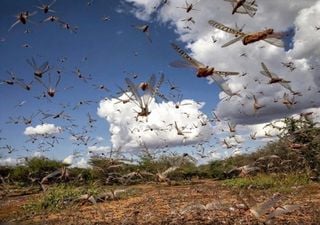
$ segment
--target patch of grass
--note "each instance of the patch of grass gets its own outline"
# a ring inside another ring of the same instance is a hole
[[[72,202],[72,200],[80,196],[84,192],[81,189],[70,185],[66,185],[64,184],[62,185],[58,185],[50,187],[44,194],[37,199],[24,206],[27,212],[28,211],[36,212],[47,211],[56,211],[63,209]]]
[[[24,210],[38,213],[44,211],[58,211],[67,207],[68,206],[73,204],[74,200],[78,198],[84,194],[96,195],[102,192],[102,187],[99,187],[93,184],[88,185],[84,186],[80,186],[80,187],[68,184],[57,184],[59,185],[52,186],[44,193],[37,199],[34,200],[24,206]]]
[[[23,207],[28,215],[30,212],[37,213],[50,212],[55,211],[55,212],[59,211],[63,209],[69,208],[75,204],[75,200],[79,198],[81,195],[88,194],[94,196],[95,198],[101,194],[105,193],[111,190],[111,189],[115,190],[119,188],[115,186],[109,187],[103,186],[93,183],[87,185],[77,186],[69,184],[60,184],[50,187],[46,192],[41,195],[36,199],[28,203]],[[131,196],[135,196],[141,194],[140,190],[133,188],[129,188],[126,192],[119,194],[118,199],[125,199]]]
[[[266,189],[271,189],[275,191],[286,192],[290,192],[291,188],[292,187],[296,186],[300,186],[308,184],[310,181],[307,175],[305,174],[301,174],[292,173],[288,174],[258,174],[257,176],[251,177],[236,178],[223,181],[223,184],[229,187],[236,188],[243,188]]]

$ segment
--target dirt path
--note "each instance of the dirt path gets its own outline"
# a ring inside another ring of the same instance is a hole
[[[157,184],[141,185],[127,187],[136,190],[136,194],[125,199],[113,201],[108,201],[98,204],[103,213],[99,213],[96,206],[87,203],[83,205],[75,205],[58,213],[44,213],[41,215],[33,215],[30,211],[27,216],[23,213],[21,208],[28,200],[33,198],[33,195],[16,197],[5,200],[1,200],[0,221],[11,221],[7,224],[185,224],[259,224],[258,220],[253,217],[241,204],[241,202],[234,191],[223,186],[220,182],[214,181],[203,181],[193,184],[174,186],[161,185]],[[293,189],[290,194],[282,194],[280,204],[300,204],[300,209],[290,214],[277,218],[274,224],[320,224],[320,206],[320,184],[313,184],[301,188]],[[256,190],[250,190],[250,194],[260,202],[273,195],[271,191]],[[195,205],[212,203],[209,210],[196,208]]]

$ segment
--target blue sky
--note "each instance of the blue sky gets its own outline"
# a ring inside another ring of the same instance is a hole
[[[117,9],[124,8],[120,1],[94,1],[92,5],[87,7],[87,1],[57,1],[52,8],[57,13],[52,13],[62,20],[79,27],[77,33],[72,33],[51,22],[38,23],[48,16],[36,8],[38,1],[3,1],[1,9],[0,36],[5,38],[5,42],[0,44],[1,64],[0,63],[1,79],[8,79],[7,70],[14,72],[20,78],[28,82],[33,79],[32,69],[25,60],[34,57],[38,64],[48,61],[50,66],[54,67],[50,72],[52,77],[57,76],[55,69],[62,68],[62,78],[57,90],[56,96],[49,103],[46,99],[38,100],[33,97],[40,95],[44,88],[35,80],[31,91],[24,90],[17,85],[11,86],[4,84],[0,85],[1,104],[0,102],[1,112],[0,118],[2,131],[1,136],[8,140],[2,141],[1,146],[8,144],[18,149],[24,146],[32,149],[36,147],[25,142],[26,136],[22,134],[26,126],[22,124],[16,125],[7,123],[8,117],[29,116],[39,110],[56,113],[61,111],[60,103],[69,103],[72,107],[82,100],[91,100],[98,101],[119,91],[117,85],[124,86],[125,71],[139,74],[138,80],[146,79],[153,73],[157,74],[161,72],[181,89],[184,97],[207,102],[204,111],[209,112],[217,102],[219,90],[215,86],[207,85],[205,80],[195,79],[192,71],[175,69],[167,65],[172,61],[180,58],[172,49],[169,42],[176,41],[177,35],[165,24],[151,23],[151,31],[152,44],[149,43],[143,33],[133,28],[132,25],[140,25],[145,23],[137,19],[130,13],[117,13]],[[105,146],[110,144],[109,140],[108,125],[105,120],[96,116],[98,103],[92,103],[75,110],[66,110],[66,113],[71,115],[79,127],[86,126],[86,116],[87,112],[94,116],[98,121],[91,135],[105,137]],[[60,158],[70,153],[75,146],[66,140],[46,154]],[[14,15],[26,10],[30,12],[39,11],[29,19],[34,23],[20,24],[16,25],[9,33],[8,29],[15,20]],[[73,72],[78,67],[84,74],[93,76],[87,84],[78,79]],[[104,84],[112,91],[108,93],[96,89],[91,84]],[[60,126],[68,125],[62,120],[46,120]],[[38,124],[42,116],[38,115],[35,119],[33,126]],[[22,107],[13,107],[22,101],[27,101]],[[22,155],[29,154],[23,151],[18,151],[12,154]],[[57,60],[67,56],[66,63],[61,63]],[[111,21],[102,21],[102,16],[109,16]],[[28,48],[21,47],[24,43],[32,46]],[[25,34],[26,28],[30,29],[31,33]],[[70,86],[74,88],[67,90],[62,89]],[[129,9],[130,4],[125,3]],[[6,157],[6,152],[1,155]],[[133,54],[137,52],[137,57]]]
[[[124,78],[130,73],[139,74],[136,83],[145,81],[153,74],[164,73],[166,78],[178,86],[184,98],[206,103],[203,108],[192,108],[198,113],[203,111],[209,119],[212,109],[222,118],[222,122],[209,125],[215,134],[211,138],[207,138],[209,148],[216,148],[221,152],[212,154],[212,158],[233,154],[227,152],[221,143],[225,139],[238,146],[233,151],[242,152],[250,145],[252,150],[271,139],[264,137],[266,123],[305,111],[312,110],[318,119],[320,101],[319,94],[319,39],[314,27],[318,24],[307,21],[319,21],[320,3],[314,0],[303,2],[298,0],[270,1],[257,1],[258,10],[254,18],[241,14],[231,15],[231,6],[228,2],[207,0],[193,1],[198,11],[187,12],[179,7],[184,6],[185,0],[170,1],[160,9],[153,8],[161,1],[125,0],[112,1],[94,0],[90,6],[87,1],[57,1],[51,8],[56,12],[45,14],[37,8],[39,1],[5,0],[1,2],[0,17],[0,66],[1,80],[11,79],[6,71],[11,71],[26,82],[34,80],[30,91],[24,90],[16,84],[11,86],[4,83],[0,85],[0,118],[1,134],[0,147],[11,146],[18,150],[9,154],[5,148],[0,148],[2,158],[31,155],[38,150],[37,144],[25,143],[28,138],[24,133],[27,124],[8,124],[9,117],[29,116],[40,111],[54,113],[62,111],[71,116],[77,126],[71,130],[76,133],[88,129],[87,136],[104,138],[97,146],[110,146],[118,140],[127,138],[130,133],[110,136],[109,128],[126,130],[131,126],[139,126],[129,119],[130,125],[113,123],[118,119],[112,116],[116,108],[109,104],[105,106],[112,108],[111,112],[100,105],[100,110],[107,110],[111,119],[107,121],[97,115],[99,102],[106,97],[118,96],[118,86],[125,88]],[[249,74],[245,76],[236,76],[229,79],[228,84],[232,91],[240,91],[241,95],[228,101],[223,101],[224,93],[215,85],[209,85],[207,80],[196,78],[194,70],[171,68],[168,63],[182,58],[171,48],[170,42],[175,42],[198,60],[219,70],[235,71]],[[263,42],[243,46],[240,42],[226,48],[220,47],[233,37],[212,27],[207,22],[212,19],[230,26],[246,24],[244,31],[249,32],[271,27],[277,31],[294,30],[290,40],[290,49],[281,49]],[[63,128],[63,132],[58,136],[64,138],[45,154],[53,158],[62,159],[76,150],[86,155],[88,146],[72,144],[67,128],[70,128],[70,123],[60,119],[44,119],[43,123],[52,123]],[[42,78],[46,83],[50,72],[53,81],[57,79],[57,70],[61,70],[61,80],[54,98],[35,99],[44,91],[44,87],[34,78],[32,67],[25,61],[33,57],[38,64],[48,61],[52,70]],[[281,104],[284,93],[289,91],[278,85],[269,85],[267,79],[260,74],[262,61],[272,72],[289,81],[294,90],[301,92],[304,96],[293,96],[298,103],[289,109]],[[23,11],[37,12],[26,25],[18,24],[8,33],[9,28],[16,20],[15,16]],[[78,27],[76,33],[72,33],[55,23],[49,22],[39,23],[50,15],[58,17],[72,26]],[[228,120],[237,123],[239,139],[244,143],[237,144],[226,130]],[[151,44],[143,33],[134,28],[135,25],[150,24]],[[252,94],[255,94],[261,104],[266,106],[257,113],[253,113],[253,103]],[[78,68],[84,75],[93,77],[86,83],[77,78],[74,72]],[[91,114],[97,121],[92,128],[88,128],[86,113]],[[290,72],[280,62],[294,62],[296,69]],[[104,85],[111,90],[108,93],[94,88],[93,84]],[[88,99],[93,102],[73,110],[77,103]],[[32,123],[33,127],[40,124],[43,116],[38,114]],[[254,142],[248,138],[249,134],[256,132],[260,140]],[[192,16],[196,24],[188,24],[182,20]],[[167,95],[169,88],[166,82],[160,90]],[[195,150],[181,145],[180,150],[190,152]],[[180,128],[183,122],[192,126],[194,122],[181,119]],[[27,101],[22,107],[14,107],[22,101]],[[109,21],[102,21],[103,16],[111,17]],[[190,138],[190,143],[195,144],[199,140]],[[212,44],[212,37],[218,41]],[[70,105],[63,110],[62,105]],[[153,137],[150,142],[154,141],[158,137]],[[186,24],[193,29],[186,29]],[[244,52],[247,57],[240,57]],[[280,99],[276,104],[273,99]],[[25,152],[26,147],[32,152]],[[32,32],[25,33],[26,28]],[[65,63],[60,61],[65,57]],[[26,43],[29,47],[22,47]],[[274,131],[267,130],[275,135]],[[159,120],[163,119],[159,114]]]

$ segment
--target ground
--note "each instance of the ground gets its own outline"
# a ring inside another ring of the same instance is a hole
[[[54,212],[32,212],[32,210],[26,210],[24,206],[32,201],[41,197],[45,193],[38,193],[32,194],[32,189],[23,193],[16,191],[11,193],[9,197],[4,195],[0,201],[0,224],[117,224],[182,224],[186,225],[191,224],[263,224],[263,218],[257,219],[251,215],[249,211],[245,208],[238,196],[239,190],[225,186],[222,181],[201,180],[177,185],[158,184],[154,183],[142,185],[136,185],[125,187],[134,193],[118,200],[109,200],[94,205],[89,202],[76,203],[69,206],[62,210]],[[292,187],[291,190],[281,193],[281,199],[278,205],[291,204],[299,205],[299,209],[291,213],[278,217],[269,224],[320,224],[320,183],[312,183],[299,187]],[[261,190],[252,189],[243,191],[251,194],[258,202],[262,202],[274,194],[276,190]],[[204,204],[212,203],[210,209],[200,209],[199,204]]]

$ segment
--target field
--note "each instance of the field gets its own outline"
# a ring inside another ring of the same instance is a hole
[[[90,158],[90,168],[72,168],[60,162],[42,157],[35,157],[27,159],[24,165],[9,167],[3,166],[0,170],[1,179],[0,200],[0,222],[7,224],[143,224],[281,224],[320,224],[320,188],[319,163],[320,151],[319,128],[311,128],[307,130],[301,129],[283,137],[278,141],[267,145],[254,153],[234,156],[222,160],[212,161],[202,165],[196,165],[191,156],[187,154],[180,155],[176,154],[162,155],[156,158],[144,156],[135,164],[105,157]],[[287,143],[287,137],[296,139],[296,143],[304,143],[302,149],[292,149]]]
[[[279,192],[281,197],[277,205],[293,204],[299,206],[296,210],[268,221],[268,224],[320,224],[320,183],[314,183],[280,188],[239,188],[236,182],[231,182],[208,180],[194,180],[190,181],[169,184],[159,183],[152,183],[118,187],[127,191],[116,199],[110,199],[94,204],[88,201],[78,201],[68,202],[67,197],[54,209],[38,209],[35,203],[50,193],[51,187],[45,192],[31,193],[36,191],[36,189],[11,188],[0,200],[0,221],[4,224],[263,224],[266,220],[266,215],[259,218],[254,217],[239,196],[241,190],[241,196],[253,197],[257,202],[261,202],[271,197],[274,193]],[[103,186],[102,189],[109,190],[119,188],[114,186]],[[72,189],[64,187],[64,192]]]

